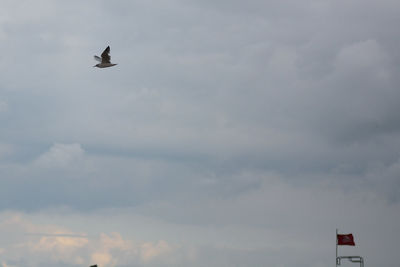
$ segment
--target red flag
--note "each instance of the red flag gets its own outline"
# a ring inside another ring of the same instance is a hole
[[[337,234],[337,245],[342,245],[355,246],[354,238],[352,234]]]

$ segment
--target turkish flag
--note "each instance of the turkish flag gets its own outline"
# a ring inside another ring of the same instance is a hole
[[[337,245],[342,245],[355,246],[354,238],[352,234],[337,234]]]

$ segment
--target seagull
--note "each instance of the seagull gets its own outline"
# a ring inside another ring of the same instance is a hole
[[[99,63],[92,67],[104,68],[109,67],[111,67],[117,65],[110,62],[111,56],[110,58],[109,52],[110,54],[110,48],[108,45],[107,47],[103,52],[101,55],[101,58],[95,55],[94,58],[96,60],[102,63]]]

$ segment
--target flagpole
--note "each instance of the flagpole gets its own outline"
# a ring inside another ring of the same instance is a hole
[[[336,240],[336,256],[335,260],[336,264],[336,267],[338,266],[338,244],[337,239],[338,233],[338,229],[336,229],[336,238],[335,236]]]

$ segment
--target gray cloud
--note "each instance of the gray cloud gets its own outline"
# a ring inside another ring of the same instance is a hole
[[[164,2],[126,1],[70,2],[59,3],[44,0],[34,3],[30,1],[6,2],[0,13],[0,69],[2,76],[0,83],[0,211],[12,210],[33,218],[40,225],[66,213],[55,225],[64,225],[80,233],[96,234],[117,231],[125,241],[136,238],[125,221],[147,231],[136,234],[156,247],[160,239],[177,246],[172,254],[164,255],[169,263],[133,261],[138,266],[194,265],[205,266],[293,265],[308,266],[311,254],[315,260],[314,266],[327,266],[331,260],[330,232],[337,227],[344,231],[354,231],[360,239],[359,254],[368,255],[368,262],[394,266],[397,253],[393,250],[399,219],[399,121],[398,117],[400,44],[397,29],[399,4],[395,1],[314,1],[282,3],[278,1],[168,1]],[[65,257],[48,261],[39,253],[33,264],[14,251],[2,266],[79,265]],[[106,45],[111,45],[111,56],[117,67],[104,70],[94,69],[92,55],[101,53]],[[131,254],[107,251],[112,257],[130,259]],[[86,248],[75,252],[81,256],[89,252]],[[381,240],[379,248],[374,241]]]

